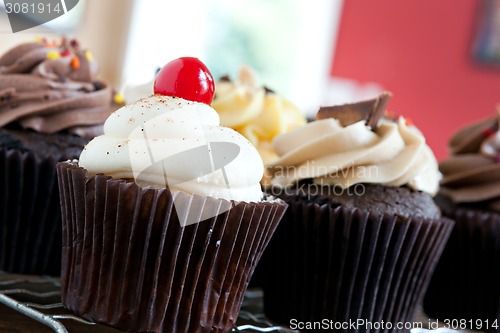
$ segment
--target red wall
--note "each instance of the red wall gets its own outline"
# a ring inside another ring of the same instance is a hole
[[[354,79],[362,83],[375,82],[394,93],[388,108],[395,113],[407,116],[423,131],[429,144],[440,160],[447,156],[447,140],[455,130],[467,122],[492,115],[500,101],[500,70],[479,65],[474,61],[471,51],[481,0],[344,0],[343,13],[341,19],[338,38],[330,76]]]

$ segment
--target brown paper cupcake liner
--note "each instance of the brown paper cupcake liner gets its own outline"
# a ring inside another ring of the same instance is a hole
[[[476,326],[476,320],[483,326],[469,327],[485,330],[487,320],[492,331],[500,331],[490,326],[496,320],[499,327],[500,325],[500,213],[461,208],[452,211],[446,208],[443,213],[456,221],[455,226],[441,258],[437,266],[424,301],[424,311],[431,317],[439,319],[464,319]]]
[[[30,152],[22,152],[12,149],[6,150],[0,148],[0,270],[17,273],[60,275],[61,231],[60,206],[57,185],[56,166],[57,156],[41,158]]]
[[[361,319],[374,323],[389,322],[411,322],[417,307],[421,301],[433,270],[454,224],[450,219],[428,220],[421,218],[405,218],[378,214],[297,199],[288,201],[289,208],[271,241],[263,259],[267,275],[264,285],[264,313],[272,320],[285,325],[290,325],[290,319],[306,322],[329,320],[340,322]]]
[[[89,177],[85,170],[69,163],[59,163],[58,168],[63,220],[62,283],[62,300],[65,307],[86,319],[129,331],[146,332],[229,332],[234,325],[248,282],[263,251],[286,209],[286,205],[281,201],[265,201],[258,203],[233,203],[223,200],[170,192],[166,189],[154,190],[101,175]],[[181,204],[192,214],[202,216],[216,207],[220,213],[199,223],[182,226],[176,211],[177,203]],[[224,209],[227,204],[231,206],[229,210]]]

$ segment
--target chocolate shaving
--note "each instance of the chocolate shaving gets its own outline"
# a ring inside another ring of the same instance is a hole
[[[230,82],[232,81],[230,77],[228,76],[230,75],[225,75],[221,77],[220,76],[219,81],[226,82]]]
[[[274,94],[275,92],[275,91],[271,89],[266,86],[263,86],[264,89],[266,94]]]
[[[392,95],[390,92],[383,92],[376,98],[355,103],[346,104],[333,106],[321,107],[320,108],[316,115],[317,120],[329,118],[333,118],[338,119],[342,126],[347,126],[353,124],[362,120],[366,120],[366,125],[370,127],[374,130],[377,128],[380,120],[383,116],[388,103]]]

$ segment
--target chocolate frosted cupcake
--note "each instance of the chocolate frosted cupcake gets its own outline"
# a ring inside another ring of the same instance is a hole
[[[0,57],[0,250],[0,270],[23,273],[60,275],[61,224],[56,175],[56,162],[78,157],[86,143],[95,135],[102,132],[102,125],[107,116],[119,106],[114,103],[114,93],[106,84],[95,80],[96,65],[90,52],[82,49],[75,40],[69,41],[64,39],[57,43],[44,41],[21,44],[8,51]]]
[[[133,332],[230,332],[236,320],[247,285],[258,261],[286,208],[283,201],[264,197],[259,184],[264,168],[259,154],[249,141],[232,129],[220,126],[218,114],[207,104],[211,101],[210,91],[202,90],[213,85],[208,69],[195,58],[180,58],[166,65],[158,75],[155,85],[155,95],[141,99],[118,110],[105,121],[105,135],[97,137],[88,144],[77,162],[60,163],[58,169],[63,219],[62,301],[66,308],[89,320]]]
[[[456,224],[436,270],[425,299],[424,309],[429,316],[441,319],[466,319],[468,328],[484,330],[497,331],[500,321],[500,286],[498,282],[500,278],[500,182],[500,133],[499,129],[500,111],[495,116],[468,126],[457,132],[450,141],[451,156],[440,163],[439,167],[444,176],[441,182],[440,194],[436,200],[445,215],[455,220]],[[495,320],[498,325],[494,326]]]
[[[409,331],[410,326],[396,327],[399,322],[409,325],[423,296],[434,268],[453,226],[453,221],[442,218],[431,197],[438,189],[439,174],[436,160],[422,135],[415,127],[407,125],[404,119],[381,119],[391,94],[385,93],[375,99],[358,103],[320,109],[316,120],[300,128],[275,138],[273,145],[281,157],[269,167],[273,186],[266,190],[289,203],[289,207],[262,260],[267,273],[264,288],[264,311],[270,319],[293,328],[317,331],[319,326],[297,326],[297,323],[330,323],[320,328],[330,331],[349,331],[351,326],[334,326],[354,320],[358,331],[371,331],[370,324],[384,323],[389,331]]]

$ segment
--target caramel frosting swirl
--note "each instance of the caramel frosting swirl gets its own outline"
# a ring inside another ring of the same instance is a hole
[[[472,124],[458,131],[451,139],[449,143],[451,153],[450,157],[439,164],[440,169],[444,176],[441,182],[441,192],[457,204],[482,204],[486,208],[500,212],[500,132],[499,128],[500,114],[500,109],[495,116]]]
[[[415,190],[426,192],[434,195],[437,191],[440,176],[436,159],[421,133],[414,126],[408,126],[403,118],[393,121],[384,119],[374,131],[363,120],[343,127],[336,118],[327,118],[314,121],[292,131],[276,137],[273,142],[273,146],[280,157],[276,162],[272,163],[268,170],[272,176],[272,185],[285,187],[306,179],[312,179],[315,184],[338,186],[344,189],[359,183],[372,183],[396,187],[405,185]]]
[[[0,127],[15,123],[23,128],[49,134],[65,130],[84,136],[93,136],[102,133],[102,125],[111,112],[117,108],[114,104],[114,94],[111,88],[105,84],[95,80],[97,72],[97,65],[89,51],[81,49],[76,39],[69,41],[63,38],[60,42],[51,42],[43,41],[25,43],[12,48],[0,57]]]

